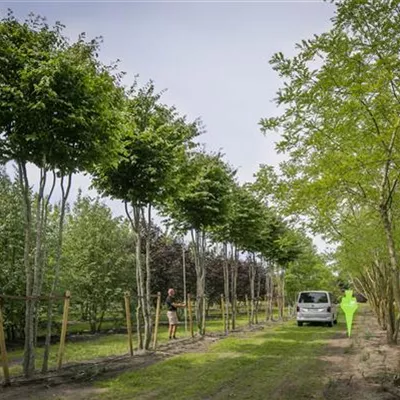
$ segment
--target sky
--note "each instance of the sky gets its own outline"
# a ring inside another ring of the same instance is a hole
[[[261,118],[277,115],[280,111],[273,102],[277,90],[283,82],[268,63],[272,55],[279,51],[287,55],[295,55],[295,43],[330,29],[334,8],[330,3],[319,1],[168,1],[45,1],[5,2],[0,0],[0,12],[2,16],[10,7],[18,18],[24,18],[31,12],[47,17],[49,24],[59,21],[66,25],[65,34],[74,41],[80,32],[86,32],[88,38],[101,36],[105,39],[99,56],[105,64],[120,59],[120,69],[126,72],[126,84],[133,82],[135,75],[139,75],[139,82],[143,84],[152,78],[158,90],[167,89],[162,99],[165,103],[176,106],[179,111],[190,119],[201,118],[207,131],[200,139],[210,151],[222,150],[230,164],[238,169],[238,177],[241,182],[251,181],[260,164],[270,164],[276,166],[284,157],[275,151],[274,142],[280,138],[278,134],[263,135],[258,124]],[[88,190],[90,178],[78,175],[75,179],[71,196],[73,200],[79,188],[85,193],[96,194]],[[107,201],[115,214],[123,214],[123,208],[119,202]],[[37,181],[37,172],[30,168],[31,182]]]

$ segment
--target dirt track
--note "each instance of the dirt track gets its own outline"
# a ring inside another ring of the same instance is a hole
[[[399,377],[400,369],[400,346],[387,346],[385,332],[380,330],[370,310],[364,309],[360,313],[353,328],[353,336],[350,340],[343,334],[330,341],[323,358],[329,361],[330,366],[327,377],[327,382],[324,392],[324,399],[329,400],[400,400],[400,381]]]

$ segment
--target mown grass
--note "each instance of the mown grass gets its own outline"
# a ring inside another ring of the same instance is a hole
[[[65,350],[64,363],[77,363],[94,359],[122,355],[128,353],[128,343],[127,334],[110,334],[108,335],[94,335],[87,338],[76,341],[67,341]],[[8,352],[8,356],[10,367],[10,375],[15,376],[22,374],[22,367],[23,349],[21,348]],[[207,333],[222,331],[223,327],[222,320],[209,320],[206,329]],[[50,349],[49,368],[56,367],[59,344],[53,344]],[[157,339],[159,344],[165,343],[168,339],[168,325],[160,325],[158,332]],[[40,370],[43,357],[43,348],[39,347],[36,352],[36,365],[38,370]],[[182,322],[178,329],[177,336],[181,338],[189,337],[189,332],[185,333],[184,326]],[[246,325],[248,321],[246,315],[240,315],[237,320],[238,327]],[[79,323],[79,328],[83,328],[88,327],[85,323]],[[78,329],[69,327],[69,333],[76,332]],[[259,320],[262,321],[264,317],[264,313],[259,313]],[[133,337],[133,345],[136,346],[136,334]],[[0,368],[0,378],[4,372]],[[193,330],[196,332],[196,325]]]
[[[171,358],[138,371],[125,373],[116,378],[97,384],[107,390],[101,395],[97,394],[96,398],[107,400],[126,400],[135,398],[152,399],[170,398],[175,400],[198,399],[226,399],[230,398],[282,400],[322,398],[324,362],[319,359],[327,342],[337,331],[345,329],[344,322],[333,328],[318,326],[306,326],[299,328],[291,321],[279,327],[268,328],[264,331],[226,338],[211,346],[207,352],[184,354]]]

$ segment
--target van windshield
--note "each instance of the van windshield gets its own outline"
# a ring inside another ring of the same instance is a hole
[[[300,296],[299,303],[328,303],[328,298],[327,293],[309,292],[302,292]]]

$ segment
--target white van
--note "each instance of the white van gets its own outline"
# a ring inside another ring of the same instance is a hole
[[[332,293],[325,291],[305,291],[299,293],[297,305],[297,322],[298,326],[302,326],[306,322],[322,322],[331,327],[337,323],[337,302]]]

